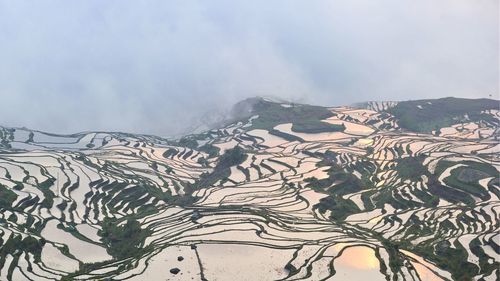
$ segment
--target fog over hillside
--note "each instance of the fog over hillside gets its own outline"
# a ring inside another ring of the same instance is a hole
[[[498,0],[396,1],[392,0],[290,1],[156,1],[0,1],[0,121],[4,126],[20,126],[61,133],[89,130],[102,130],[171,135],[184,132],[199,120],[250,96],[272,96],[299,102],[326,105],[338,105],[371,100],[406,100],[449,96],[479,98],[492,96],[498,99],[498,10]]]

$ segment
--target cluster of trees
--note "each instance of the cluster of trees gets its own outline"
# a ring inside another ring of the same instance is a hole
[[[119,226],[117,220],[108,218],[105,218],[101,225],[102,229],[100,233],[104,243],[107,247],[109,254],[118,259],[122,259],[136,255],[145,238],[151,234],[149,230],[141,228],[140,223],[132,218],[128,218],[125,224]]]

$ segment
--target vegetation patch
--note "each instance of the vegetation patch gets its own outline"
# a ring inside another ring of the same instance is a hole
[[[312,133],[317,132],[325,132],[340,131],[344,128],[340,125],[334,125],[319,121],[329,118],[335,115],[326,107],[307,105],[302,104],[298,105],[293,104],[289,107],[285,107],[278,103],[266,101],[261,98],[255,98],[253,99],[248,99],[236,105],[234,112],[236,119],[242,120],[255,115],[259,117],[253,120],[251,129],[259,129],[272,130],[276,125],[287,123],[292,123],[292,130],[296,132]]]
[[[12,191],[5,186],[1,184],[0,185],[0,209],[12,209],[12,205],[15,200],[17,199],[17,195]]]
[[[487,122],[493,122],[498,125],[498,120],[486,114],[481,114],[481,111],[499,108],[499,101],[490,99],[471,99],[453,98],[448,98],[427,100],[405,101],[400,102],[394,107],[388,109],[388,112],[395,116],[398,120],[399,125],[403,128],[413,131],[420,132],[430,132],[434,130],[438,131],[441,128],[446,127],[466,121],[465,117],[466,113],[469,121],[478,121],[483,120]]]
[[[344,220],[348,216],[352,214],[358,213],[361,211],[354,202],[348,199],[344,199],[340,196],[336,195],[331,195],[321,199],[319,203],[314,206],[314,208],[317,208],[320,213],[324,213],[328,210],[332,211],[331,212],[330,218],[340,221]]]
[[[292,142],[294,141],[303,142],[305,141],[301,138],[297,136],[285,133],[275,129],[270,129],[268,130],[271,135],[274,135],[282,138],[288,141]]]
[[[417,180],[421,178],[422,175],[428,175],[429,173],[427,169],[423,164],[425,157],[423,156],[419,156],[415,157],[410,157],[400,158],[396,160],[397,165],[395,169],[398,173],[398,175],[405,179]]]
[[[431,246],[419,246],[412,249],[415,253],[427,259],[434,261],[438,267],[450,272],[454,280],[472,280],[477,273],[479,269],[478,267],[471,263],[467,262],[467,251],[463,248],[461,244],[456,241],[453,249],[448,241],[445,241],[437,245],[435,249]]]
[[[342,132],[346,129],[344,124],[340,125],[335,124],[331,124],[317,120],[301,120],[293,123],[291,130],[295,132],[302,133],[309,133],[313,134],[329,132]]]
[[[144,249],[141,247],[146,237],[147,237],[152,233],[146,229],[141,229],[140,223],[136,220],[129,218],[127,219],[125,224],[119,226],[117,220],[108,218],[105,218],[101,224],[102,228],[99,233],[102,238],[104,243],[107,247],[108,253],[117,259],[122,259],[137,255],[137,253]]]
[[[490,197],[488,190],[479,184],[479,180],[484,178],[491,177],[498,179],[499,178],[498,173],[492,165],[485,163],[481,163],[470,161],[464,161],[459,164],[465,165],[456,168],[452,170],[450,176],[444,179],[444,183],[449,187],[442,186],[435,177],[431,178],[430,188],[437,192],[436,186],[440,186],[440,188],[446,190],[446,193],[437,191],[451,200],[454,200],[449,202],[462,202],[468,204],[473,204],[476,202],[469,196],[472,195],[487,201]],[[447,161],[440,161],[436,168],[436,175],[440,175],[444,170],[458,163]]]
[[[220,148],[217,147],[210,144],[206,144],[204,145],[199,147],[198,150],[204,152],[208,154],[208,158],[213,158],[218,156],[219,154]]]
[[[211,173],[203,173],[198,180],[194,183],[186,183],[184,187],[185,195],[173,196],[173,198],[169,198],[168,202],[182,206],[189,205],[193,203],[195,199],[191,196],[194,191],[198,189],[210,186],[214,184],[218,181],[227,179],[230,175],[230,169],[232,166],[236,166],[242,163],[246,160],[247,156],[243,148],[237,146],[233,148],[226,150],[224,154],[220,156],[215,167]]]

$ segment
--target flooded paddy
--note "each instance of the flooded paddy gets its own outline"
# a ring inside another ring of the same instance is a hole
[[[190,147],[160,137],[113,133],[83,133],[65,137],[34,132],[33,141],[28,143],[30,130],[14,131],[12,139],[6,130],[1,137],[14,148],[0,153],[0,188],[9,207],[0,213],[0,235],[5,252],[0,258],[0,280],[37,280],[71,278],[78,280],[155,280],[157,276],[168,280],[286,280],[452,280],[464,274],[474,280],[496,280],[500,260],[496,251],[500,203],[498,198],[499,144],[494,140],[495,128],[482,124],[465,124],[441,129],[440,135],[402,131],[392,116],[376,111],[394,106],[393,102],[377,103],[368,104],[372,110],[343,107],[328,108],[335,116],[323,121],[347,127],[344,132],[310,134],[293,132],[289,121],[264,129],[251,128],[258,116],[198,135]],[[247,158],[216,171],[216,167],[223,155],[236,146],[240,147]],[[438,265],[437,255],[445,255],[448,261],[458,255],[467,271]],[[119,241],[127,231],[140,238],[129,252],[115,250],[128,248],[127,243],[112,245],[109,238]],[[301,138],[289,140],[269,133],[272,129]],[[387,267],[397,256],[403,266],[395,269]],[[140,227],[124,230],[128,220],[137,221]],[[11,251],[7,243],[22,245]],[[204,184],[200,179],[214,177],[213,181]],[[418,255],[424,249],[428,255],[425,259]]]
[[[380,271],[380,263],[378,259],[375,255],[375,251],[371,248],[364,246],[351,246],[346,248],[341,252],[340,256],[335,259],[333,265],[336,271],[336,273],[332,279],[333,280],[353,280],[360,281],[364,280],[385,281],[385,276]]]

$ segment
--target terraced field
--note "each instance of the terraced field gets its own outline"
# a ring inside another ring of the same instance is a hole
[[[153,136],[98,132],[62,136],[27,129],[0,127],[0,280],[368,280],[498,280],[500,276],[500,195],[499,110],[489,109],[481,111],[483,119],[465,120],[431,132],[412,132],[399,126],[400,119],[388,112],[398,103],[367,103],[365,108],[340,107],[324,108],[255,99],[239,106],[248,110],[221,128],[173,140]]]

